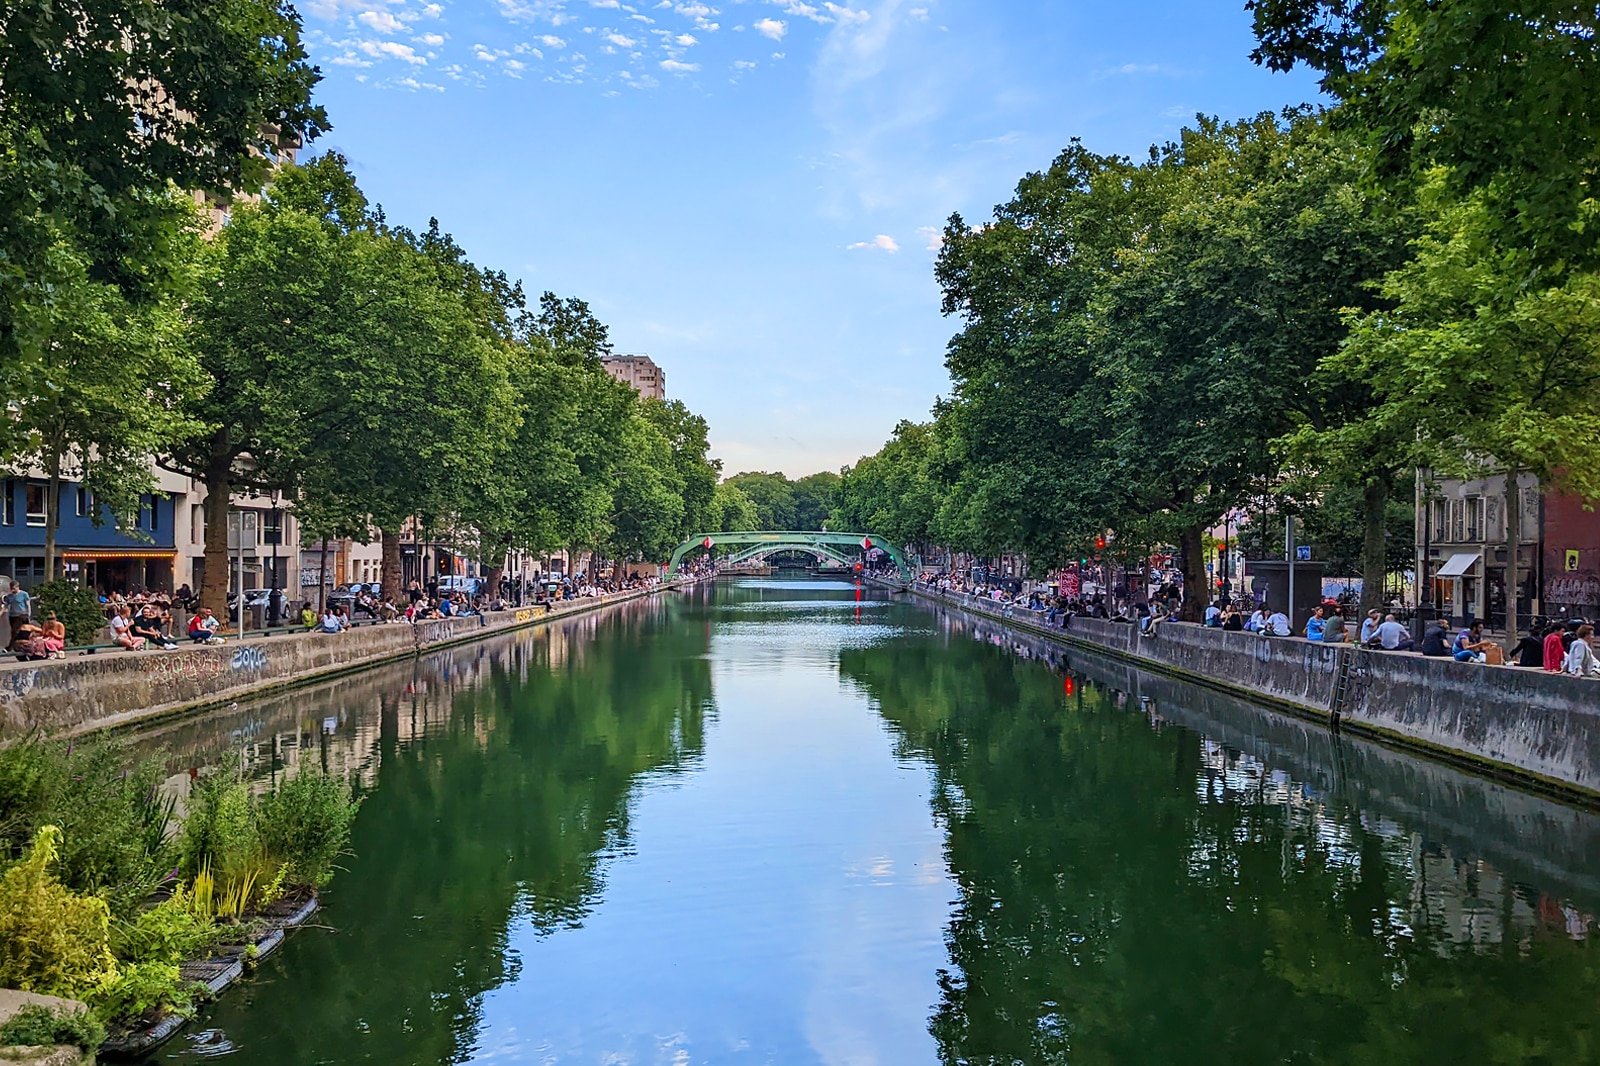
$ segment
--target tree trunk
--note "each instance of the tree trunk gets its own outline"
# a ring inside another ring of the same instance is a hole
[[[1518,603],[1520,586],[1519,569],[1521,510],[1520,505],[1519,472],[1514,468],[1507,471],[1505,477],[1506,536],[1507,550],[1506,579],[1506,647],[1508,651],[1519,641]]]
[[[204,503],[205,522],[204,567],[201,586],[197,591],[200,604],[211,609],[219,619],[228,619],[227,598],[231,582],[228,527],[231,493],[232,455],[214,454],[205,471],[206,496]]]
[[[51,448],[46,460],[47,477],[44,558],[46,581],[55,581],[57,576],[57,544],[60,518],[61,458],[59,450]]]
[[[1364,534],[1362,554],[1362,568],[1363,586],[1360,605],[1363,616],[1375,609],[1382,610],[1387,572],[1386,543],[1386,512],[1390,491],[1389,480],[1376,476],[1366,484],[1363,497],[1364,517]]]
[[[398,534],[384,529],[381,533],[381,556],[380,579],[383,596],[398,604],[403,599],[401,548]]]
[[[1199,622],[1203,620],[1205,609],[1209,602],[1209,591],[1205,566],[1204,527],[1196,526],[1181,530],[1179,541],[1184,579],[1183,597],[1179,616],[1182,621]]]
[[[326,611],[327,584],[326,580],[327,574],[327,561],[326,556],[329,540],[328,536],[324,536],[321,541],[321,550],[319,564],[319,605],[318,610],[320,615]]]

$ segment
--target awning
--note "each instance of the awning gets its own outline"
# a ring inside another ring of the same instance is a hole
[[[1434,575],[1439,578],[1451,578],[1464,576],[1477,564],[1481,557],[1480,553],[1454,553]]]
[[[177,552],[171,549],[133,550],[109,548],[105,549],[66,549],[61,552],[61,558],[68,559],[94,561],[105,561],[129,559],[175,559]]]

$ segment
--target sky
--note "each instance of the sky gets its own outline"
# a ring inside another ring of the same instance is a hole
[[[347,154],[365,191],[396,222],[420,228],[435,216],[478,263],[522,279],[532,298],[544,290],[585,299],[608,326],[617,352],[647,354],[664,368],[669,394],[709,420],[713,450],[728,472],[778,469],[794,477],[842,466],[878,449],[900,419],[925,420],[935,398],[951,390],[943,353],[959,322],[943,316],[933,270],[939,232],[953,211],[975,224],[1006,200],[1023,174],[1044,168],[1073,137],[1094,151],[1138,156],[1173,137],[1198,112],[1234,119],[1316,97],[1309,73],[1271,74],[1248,61],[1253,41],[1242,0],[1053,0],[852,0],[846,4],[786,0],[302,0],[308,50],[325,75],[316,92],[335,128],[310,147]]]

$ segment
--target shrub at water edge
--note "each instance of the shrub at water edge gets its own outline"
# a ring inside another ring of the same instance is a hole
[[[0,1047],[30,1046],[69,1045],[88,1051],[96,1050],[107,1036],[105,1027],[90,1011],[83,1009],[61,1010],[38,1004],[31,1004],[23,1007],[0,1028]]]
[[[324,885],[332,878],[337,858],[344,853],[359,806],[347,782],[319,771],[306,770],[284,781],[259,800],[257,822],[261,845],[274,862],[287,864],[289,884],[318,888]]]

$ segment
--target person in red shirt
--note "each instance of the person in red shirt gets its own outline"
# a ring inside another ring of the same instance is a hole
[[[1543,645],[1543,669],[1548,672],[1556,673],[1561,671],[1566,653],[1559,625],[1552,625],[1548,628]]]

